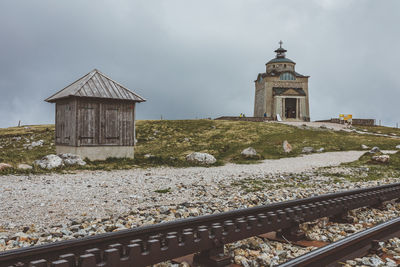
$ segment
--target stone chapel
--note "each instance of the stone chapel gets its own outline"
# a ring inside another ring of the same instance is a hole
[[[267,117],[275,120],[298,121],[310,121],[309,106],[308,79],[310,76],[301,75],[295,71],[295,62],[285,57],[286,50],[282,47],[282,41],[279,41],[280,47],[275,51],[276,57],[266,63],[266,72],[258,74],[257,80],[255,80],[255,94],[254,117]]]

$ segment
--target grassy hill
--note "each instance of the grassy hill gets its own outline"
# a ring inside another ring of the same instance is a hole
[[[321,147],[328,151],[360,150],[361,143],[370,146],[378,146],[382,149],[393,149],[400,144],[400,140],[387,137],[360,134],[341,131],[333,131],[320,128],[316,129],[305,127],[300,128],[276,123],[264,123],[225,121],[201,120],[146,120],[137,122],[137,138],[138,142],[135,148],[135,159],[109,159],[105,161],[88,162],[87,166],[78,168],[83,169],[124,169],[138,167],[158,166],[162,165],[180,167],[191,166],[185,159],[185,156],[193,151],[210,153],[216,157],[217,161],[216,166],[229,162],[242,163],[253,163],[257,161],[242,158],[239,152],[250,146],[256,149],[260,155],[260,159],[272,159],[297,156],[301,153],[302,147],[311,146],[317,149]],[[29,164],[45,155],[55,153],[54,139],[54,125],[39,125],[37,126],[17,127],[0,129],[0,162],[9,163],[16,167],[20,162]],[[293,146],[293,152],[285,154],[281,145],[285,139]],[[37,140],[44,140],[44,145],[30,149],[23,146]],[[2,172],[28,172],[13,169]],[[43,172],[45,171],[34,168],[31,172]],[[62,170],[74,170],[73,166]]]

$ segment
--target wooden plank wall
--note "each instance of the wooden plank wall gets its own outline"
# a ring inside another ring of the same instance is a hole
[[[89,99],[78,99],[78,108],[76,113],[77,125],[76,137],[78,141],[76,145],[79,146],[111,145],[122,146],[133,146],[135,138],[135,130],[134,115],[135,103],[123,101],[104,101]]]
[[[56,103],[56,119],[55,117],[56,124],[55,139],[55,143],[59,145],[76,145],[76,137],[75,133],[76,125],[76,115],[75,117],[76,109],[76,102],[73,98],[69,100],[60,101]]]

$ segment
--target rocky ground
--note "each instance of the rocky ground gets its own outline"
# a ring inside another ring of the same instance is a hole
[[[123,171],[99,172],[78,172],[74,174],[61,174],[14,176],[0,176],[0,251],[114,231],[183,218],[226,211],[350,189],[399,182],[399,178],[387,178],[379,180],[359,182],[349,181],[345,179],[338,180],[334,174],[341,173],[347,174],[364,172],[363,168],[353,168],[340,166],[321,171],[319,167],[356,160],[363,152],[357,151],[312,154],[297,158],[287,158],[276,160],[267,160],[260,164],[246,165],[231,164],[219,167],[165,168],[138,169]],[[255,237],[231,244],[226,248],[237,264],[244,266],[268,266],[277,264],[310,251],[312,247],[305,248]],[[329,222],[324,219],[302,225],[308,239],[331,242],[375,224],[400,215],[400,204],[389,203],[385,210],[361,209],[349,213],[355,220],[355,224],[339,224]],[[171,265],[166,263],[159,266]]]
[[[400,238],[393,238],[387,241],[378,243],[382,249],[383,253],[383,256],[373,255],[368,255],[364,257],[360,258],[356,258],[351,260],[347,260],[343,267],[358,266],[387,266],[394,267],[399,266],[400,258]]]

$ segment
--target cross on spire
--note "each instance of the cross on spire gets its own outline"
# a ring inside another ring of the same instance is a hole
[[[282,48],[282,45],[283,43],[281,39],[279,43],[280,44],[280,48]]]

